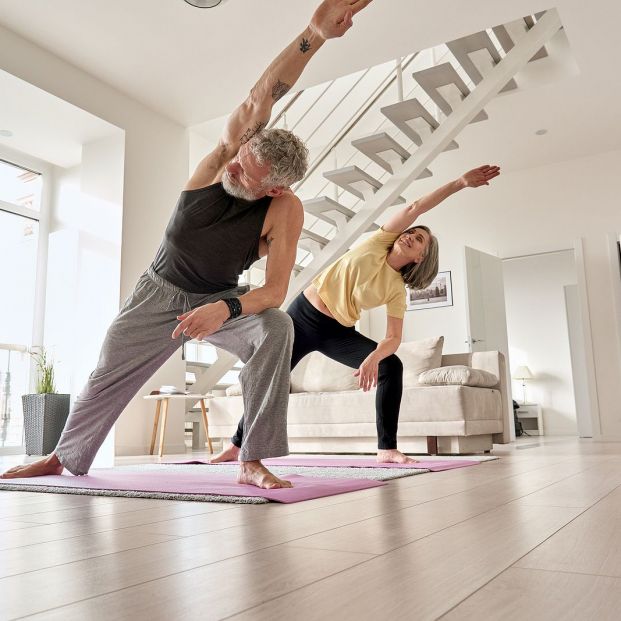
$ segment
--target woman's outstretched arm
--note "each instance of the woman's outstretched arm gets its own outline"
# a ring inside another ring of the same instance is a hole
[[[491,180],[500,174],[500,168],[496,166],[485,165],[469,171],[457,179],[439,188],[399,211],[389,218],[382,228],[388,232],[400,233],[411,226],[420,215],[430,210],[458,191],[468,187],[479,187],[483,185],[488,185]]]

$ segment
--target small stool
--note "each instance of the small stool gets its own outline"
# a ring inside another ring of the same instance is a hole
[[[210,398],[214,395],[208,394],[173,394],[161,393],[158,391],[152,391],[152,393],[144,397],[144,399],[157,401],[150,448],[150,454],[153,455],[160,416],[162,412],[162,425],[160,430],[159,457],[162,457],[164,444],[166,425],[167,421],[168,407],[170,399],[179,399],[197,401],[200,403],[203,424],[204,426],[210,453],[213,453],[212,443],[209,434],[207,410],[204,400]]]

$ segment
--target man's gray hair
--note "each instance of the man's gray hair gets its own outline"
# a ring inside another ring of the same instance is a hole
[[[308,150],[303,141],[290,131],[282,129],[264,129],[253,136],[249,144],[249,148],[255,157],[259,165],[270,164],[270,171],[263,183],[265,187],[272,187],[277,186],[288,187],[303,178],[308,168]]]

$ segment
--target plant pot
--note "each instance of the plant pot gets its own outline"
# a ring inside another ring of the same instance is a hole
[[[22,396],[24,416],[25,451],[27,455],[47,455],[55,449],[69,414],[70,406],[70,394],[65,394],[47,393],[43,394],[30,394]]]

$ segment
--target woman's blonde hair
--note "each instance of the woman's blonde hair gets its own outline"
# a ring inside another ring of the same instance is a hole
[[[412,232],[418,229],[426,231],[429,236],[429,243],[423,259],[418,263],[413,262],[405,265],[399,270],[405,283],[410,289],[424,289],[428,287],[438,274],[439,266],[439,246],[437,238],[433,235],[428,227],[421,225],[405,230],[401,235]]]

